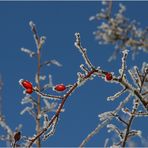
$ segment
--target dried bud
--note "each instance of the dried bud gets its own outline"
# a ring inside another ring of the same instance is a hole
[[[15,143],[20,140],[21,136],[21,132],[16,132],[14,136]]]

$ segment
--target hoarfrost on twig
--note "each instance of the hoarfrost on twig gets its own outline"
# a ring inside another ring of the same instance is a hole
[[[126,91],[126,88],[123,89],[115,94],[116,95],[107,97],[108,102],[109,101],[113,101],[120,96]]]
[[[122,64],[121,68],[119,72],[121,76],[121,78],[123,78],[126,68],[126,59],[128,54],[128,50],[126,49],[125,49],[121,52],[123,53],[122,60]]]
[[[48,137],[53,135],[55,133],[56,127],[58,120],[58,116],[54,121],[51,126],[51,129],[48,128],[49,131],[45,134],[43,135],[43,139],[44,141],[47,140]],[[48,127],[48,124],[47,125]]]
[[[31,57],[37,56],[36,55],[36,53],[26,48],[21,48],[21,51],[27,54]]]
[[[86,48],[83,48],[81,45],[80,37],[80,33],[75,33],[76,39],[75,45],[79,50],[81,54],[82,52],[82,56],[87,66],[91,69],[93,69],[93,66],[90,61],[87,55]]]

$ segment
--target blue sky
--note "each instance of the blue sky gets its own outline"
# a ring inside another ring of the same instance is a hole
[[[40,35],[45,35],[47,38],[46,42],[42,50],[42,61],[50,59],[56,59],[63,64],[62,68],[54,66],[44,68],[42,71],[43,74],[52,74],[54,84],[60,83],[69,84],[73,84],[77,78],[76,72],[80,71],[79,65],[84,63],[81,55],[74,45],[75,39],[75,32],[81,32],[82,45],[87,48],[88,54],[92,62],[96,66],[100,66],[108,71],[112,71],[118,74],[118,68],[120,67],[121,55],[118,56],[117,60],[110,63],[107,60],[114,50],[112,46],[99,46],[92,33],[96,28],[99,23],[98,21],[91,22],[88,20],[90,16],[95,15],[102,7],[101,2],[52,2],[48,2],[0,2],[0,57],[0,70],[4,83],[2,95],[3,99],[2,101],[3,105],[2,111],[6,118],[9,125],[13,130],[20,123],[24,124],[22,131],[24,135],[30,136],[34,134],[34,121],[27,113],[22,116],[19,115],[20,111],[24,108],[20,103],[23,96],[22,89],[18,83],[19,79],[21,78],[29,80],[34,84],[34,78],[37,68],[35,59],[30,58],[19,50],[23,47],[36,51],[36,47],[32,35],[32,33],[28,24],[31,19],[36,25]],[[69,98],[64,107],[66,111],[61,114],[59,123],[58,124],[55,135],[46,141],[42,146],[78,146],[82,141],[96,126],[99,123],[98,114],[115,108],[118,104],[120,100],[113,102],[107,102],[106,97],[114,94],[114,93],[121,88],[115,85],[106,83],[101,79],[96,78],[92,81],[89,81],[83,86],[76,90],[73,95]],[[132,19],[135,19],[140,22],[142,27],[147,27],[147,20],[148,2],[121,2],[127,6],[126,16]],[[105,138],[110,137],[105,127],[101,132],[91,139],[87,146],[103,146]],[[148,120],[145,118],[141,119],[137,119],[133,126],[137,129],[144,130],[143,134],[146,138],[148,133],[147,126]],[[147,60],[145,54],[140,53],[138,58],[134,61],[130,61],[129,68],[135,65],[141,66],[142,62]],[[114,2],[113,7],[116,11],[117,9],[119,2]],[[0,142],[0,146],[5,146],[5,144]],[[138,139],[135,141],[140,144]],[[131,59],[131,53],[128,58]]]

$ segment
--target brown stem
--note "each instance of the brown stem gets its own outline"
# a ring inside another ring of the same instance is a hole
[[[123,123],[125,124],[123,125],[127,125],[129,124],[118,115],[112,115],[115,117],[120,121]]]
[[[125,147],[127,140],[130,129],[132,122],[135,116],[133,114],[129,120],[128,125],[126,131],[126,132],[122,145],[122,147]]]
[[[61,99],[63,99],[63,96],[53,95],[43,93],[42,90],[38,90],[37,86],[36,88],[35,86],[33,89],[34,92],[42,97],[47,99],[51,99],[51,98],[56,100]]]
[[[38,102],[37,105],[37,113],[36,117],[37,115],[36,120],[36,129],[37,135],[40,131],[40,119],[38,117],[40,113],[41,109],[41,105],[40,101],[41,103],[41,98],[39,94],[37,97],[38,98],[37,101]],[[38,48],[37,51],[37,87],[40,92],[40,48]],[[39,137],[36,142],[37,147],[41,147],[41,141]],[[39,47],[41,47],[40,45]]]

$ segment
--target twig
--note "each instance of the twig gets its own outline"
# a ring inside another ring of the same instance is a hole
[[[122,53],[123,53],[122,60],[122,65],[120,71],[121,79],[122,79],[126,70],[126,59],[128,54],[128,50],[123,50]]]
[[[40,51],[42,46],[42,42],[40,41],[40,37],[38,36],[35,24],[34,24],[31,20],[29,24],[33,33],[35,42],[37,46],[37,87],[40,92],[40,69],[41,61],[40,63],[41,58]],[[39,113],[40,115],[41,109],[41,98],[39,94],[37,97],[37,103],[38,101],[37,105],[37,109],[36,122],[36,127],[37,135],[40,131],[40,118],[38,118]],[[41,141],[39,137],[36,142],[37,146],[38,147],[40,148],[41,146]]]
[[[87,55],[86,49],[81,46],[80,35],[80,33],[75,33],[76,39],[75,45],[79,50],[82,54],[82,56],[84,59],[86,63],[89,68],[94,69],[94,67],[90,61]]]
[[[125,147],[128,137],[130,129],[131,126],[135,116],[134,113],[137,111],[138,107],[136,108],[135,109],[129,120],[127,124],[126,132],[122,143],[122,147]]]
[[[40,131],[40,118],[38,118],[39,113],[40,115],[41,109],[41,98],[39,94],[38,96],[38,100],[37,98],[38,102],[37,111],[37,116],[36,120],[37,124],[36,131],[37,129],[37,135]],[[37,68],[37,83],[38,81],[37,85],[39,92],[40,90],[40,50],[38,47],[38,53],[37,51],[38,54],[37,59],[38,63]],[[37,141],[37,146],[40,147],[41,147],[41,141],[39,137]]]
[[[120,121],[126,125],[127,125],[127,122],[121,118],[117,113],[116,115],[112,115],[115,117]]]
[[[51,99],[52,100],[53,99],[58,100],[59,99],[63,99],[63,96],[59,96],[46,94],[41,92],[37,87],[33,87],[35,88],[33,89],[35,93],[36,93],[42,97],[46,99]]]

